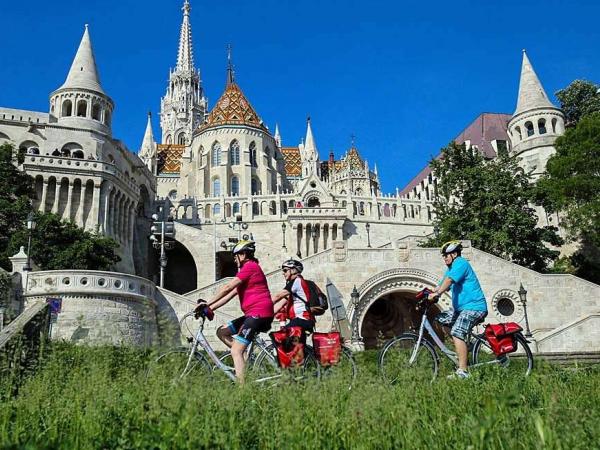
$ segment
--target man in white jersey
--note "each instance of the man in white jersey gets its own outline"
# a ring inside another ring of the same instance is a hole
[[[271,297],[274,304],[274,310],[276,314],[281,311],[289,321],[285,327],[297,326],[303,328],[303,340],[305,340],[306,334],[310,333],[314,330],[315,322],[315,318],[311,311],[309,304],[309,286],[302,276],[303,266],[301,262],[293,259],[289,259],[282,264],[282,270],[286,283],[284,289]]]

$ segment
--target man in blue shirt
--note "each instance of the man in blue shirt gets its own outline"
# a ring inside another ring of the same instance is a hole
[[[461,256],[462,246],[461,241],[449,241],[442,246],[441,252],[445,263],[448,268],[440,284],[429,296],[429,300],[436,300],[442,294],[451,289],[453,309],[439,314],[435,320],[446,326],[451,326],[451,333],[455,346],[459,364],[454,377],[463,378],[468,378],[469,374],[467,370],[468,362],[468,352],[467,341],[473,327],[482,322],[487,315],[487,303],[476,274],[468,261]]]

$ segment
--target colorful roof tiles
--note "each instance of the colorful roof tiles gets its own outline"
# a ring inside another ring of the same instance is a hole
[[[181,159],[186,145],[168,144],[159,144],[157,147],[157,168],[158,174],[179,174],[181,166]]]
[[[223,125],[245,125],[254,127],[268,132],[262,121],[241,90],[235,82],[227,83],[226,89],[209,114],[206,122],[199,127],[200,131],[213,127]]]
[[[281,152],[284,158],[284,164],[286,175],[289,177],[300,177],[302,172],[302,166],[299,148],[297,147],[282,147]]]

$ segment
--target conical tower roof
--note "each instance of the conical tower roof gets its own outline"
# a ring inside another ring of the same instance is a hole
[[[306,136],[304,144],[304,149],[305,155],[314,155],[318,159],[318,151],[314,139],[312,130],[310,116],[307,119],[307,127]]]
[[[228,75],[227,84],[224,92],[217,102],[212,110],[209,114],[206,122],[198,128],[203,131],[208,128],[224,125],[244,125],[254,127],[268,132],[262,121],[233,78],[232,72],[228,68]]]
[[[185,0],[184,5],[182,8],[183,14],[183,20],[181,28],[180,35],[178,54],[176,70],[194,72],[194,62],[192,40],[191,26],[189,17],[190,17],[191,6],[188,0]]]
[[[526,111],[546,107],[555,108],[553,104],[550,101],[546,93],[533,68],[525,50],[523,50],[523,57],[517,105],[514,115],[515,116]]]
[[[69,72],[67,76],[66,80],[59,90],[66,89],[82,89],[89,90],[106,95],[100,84],[99,77],[88,29],[88,25],[86,24],[83,36]]]
[[[155,142],[154,138],[153,133],[151,118],[151,113],[148,113],[148,118],[147,125],[142,143],[139,154],[143,157],[150,157],[154,155],[155,146]]]

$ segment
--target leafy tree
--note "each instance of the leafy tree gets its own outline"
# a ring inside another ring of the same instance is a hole
[[[557,91],[556,95],[559,100],[568,125],[576,125],[581,118],[592,113],[600,110],[600,87],[594,83],[584,80],[574,80],[567,88]]]
[[[31,257],[39,267],[46,270],[61,269],[74,269],[107,270],[120,259],[116,253],[117,243],[113,240],[97,234],[84,231],[71,222],[62,222],[58,216],[48,213],[44,214],[36,214],[37,226],[32,238],[32,246]],[[34,195],[32,178],[17,169],[13,161],[20,156],[14,154],[12,146],[3,144],[0,148],[0,266],[9,269],[10,265],[8,258],[17,252],[20,246],[26,245],[28,234],[25,224],[27,216],[31,210],[31,200]]]
[[[559,252],[549,248],[546,244],[561,245],[562,241],[554,227],[537,227],[538,219],[530,203],[532,196],[530,178],[518,165],[516,160],[505,152],[500,154],[495,160],[486,161],[478,150],[457,144],[453,142],[443,149],[440,158],[431,161],[430,166],[438,180],[438,192],[433,204],[436,215],[434,225],[439,232],[438,236],[423,244],[429,246],[438,246],[450,239],[470,239],[474,246],[482,250],[538,271],[544,271],[550,262],[558,257]]]
[[[600,281],[600,111],[582,117],[576,127],[567,129],[564,135],[555,141],[556,153],[548,161],[546,175],[539,180],[537,196],[547,210],[553,212],[560,212],[562,224],[568,232],[570,239],[580,241],[580,249],[570,258],[576,274],[593,281]]]

